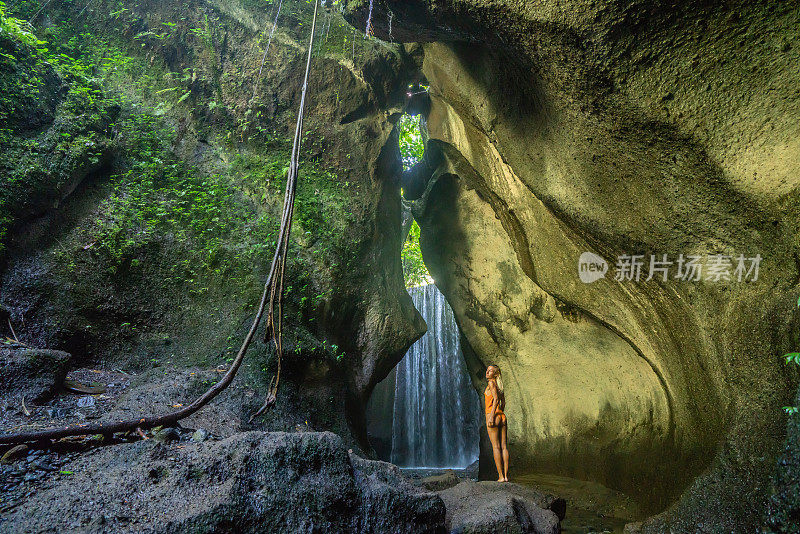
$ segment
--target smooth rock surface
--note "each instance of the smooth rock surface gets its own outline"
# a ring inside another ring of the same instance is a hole
[[[433,475],[419,479],[416,484],[431,491],[441,491],[452,487],[460,483],[461,479],[452,471],[449,470],[444,473],[437,475]]]
[[[508,483],[464,481],[453,487],[439,492],[447,508],[447,527],[449,531],[466,534],[490,534],[498,532],[513,534],[556,534],[560,532],[559,514],[564,517],[564,500],[519,485]]]
[[[510,449],[516,465],[595,481],[633,496],[647,513],[657,513],[679,500],[665,515],[643,523],[643,532],[658,532],[680,524],[685,531],[758,529],[769,497],[769,478],[785,436],[783,407],[793,398],[798,378],[777,356],[795,349],[800,151],[797,147],[800,112],[797,7],[776,1],[705,5],[652,2],[527,2],[472,0],[461,2],[417,0],[385,3],[371,13],[376,35],[386,36],[385,14],[393,11],[395,39],[425,41],[423,73],[430,84],[431,110],[427,117],[428,145],[445,154],[413,207],[426,264],[451,305],[472,352],[467,355],[476,389],[483,389],[486,364],[499,363],[505,380]],[[608,264],[606,276],[585,284],[579,276],[579,258],[588,251]],[[677,280],[680,256],[699,255],[703,270],[699,280]],[[735,271],[738,256],[762,258],[758,280],[738,280]],[[642,277],[618,280],[618,257],[641,254]],[[369,12],[367,0],[352,0],[346,3],[346,17],[361,25]],[[662,260],[665,253],[673,264],[666,280],[658,273],[647,281],[651,256]],[[708,277],[714,256],[731,260],[728,277]],[[493,469],[484,445],[485,475]]]

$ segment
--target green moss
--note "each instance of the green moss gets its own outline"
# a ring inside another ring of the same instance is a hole
[[[19,219],[35,215],[61,200],[83,173],[99,166],[108,146],[107,127],[116,117],[118,101],[104,93],[98,80],[91,76],[88,66],[66,55],[50,51],[32,33],[21,36],[4,28],[22,26],[20,19],[11,19],[0,11],[3,29],[0,36],[0,49],[12,52],[3,56],[0,67],[0,145],[4,149],[0,153],[0,256],[9,230]]]
[[[175,27],[114,2],[107,2],[87,20],[71,20],[74,9],[55,4],[48,8],[52,25],[40,32],[51,44],[49,52],[25,63],[50,69],[66,82],[66,91],[58,97],[55,120],[26,138],[17,130],[0,131],[0,144],[13,147],[12,156],[0,160],[20,186],[7,199],[7,204],[38,190],[58,191],[64,178],[106,158],[108,175],[97,183],[91,218],[82,219],[52,248],[53,276],[80,308],[73,321],[88,333],[146,339],[150,328],[165,328],[176,337],[175,329],[206,328],[192,340],[205,345],[226,337],[244,313],[251,313],[275,248],[291,144],[274,117],[266,117],[260,110],[243,109],[237,95],[252,93],[248,81],[220,64],[218,49],[226,31],[224,17],[192,11]],[[335,362],[343,357],[340,349],[322,341],[315,326],[336,282],[363,268],[360,241],[352,229],[361,228],[372,209],[352,181],[318,162],[320,146],[311,124],[306,135],[303,152],[285,285],[284,326],[286,351]],[[204,140],[211,156],[196,167],[174,150],[183,131]],[[297,5],[287,10],[288,31],[305,40],[310,5]],[[142,362],[155,355],[180,362],[181,343],[168,347],[142,341]],[[165,304],[184,310],[179,325],[153,325],[151,311]],[[187,60],[177,66],[165,64],[163,49],[176,50]],[[39,9],[38,3],[22,0],[14,8],[30,16]],[[225,315],[214,331],[208,331],[209,314]],[[57,154],[64,165],[48,169],[48,154]],[[26,87],[31,101],[40,101],[41,88]],[[96,31],[103,23],[124,29],[118,32]],[[186,359],[210,357],[186,348]],[[125,307],[125,316],[110,317],[107,311]],[[235,348],[227,343],[222,355],[230,357]],[[0,217],[0,240],[7,227]]]

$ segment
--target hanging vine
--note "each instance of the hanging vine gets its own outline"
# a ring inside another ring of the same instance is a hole
[[[194,414],[228,387],[237,373],[251,344],[265,311],[269,309],[265,335],[269,335],[275,346],[277,357],[277,372],[271,381],[266,403],[249,419],[251,420],[262,413],[275,402],[280,378],[282,351],[281,327],[283,284],[295,198],[304,112],[319,2],[315,0],[314,13],[308,48],[308,54],[286,188],[278,241],[256,315],[248,332],[230,367],[220,381],[213,385],[202,395],[185,407],[160,416],[146,416],[117,422],[85,424],[41,430],[0,435],[0,444],[24,443],[75,436],[100,434],[109,436],[119,432],[138,432],[158,426],[173,426],[180,420]]]
[[[279,0],[272,28],[269,34],[267,43],[261,62],[258,75],[255,80],[254,85],[253,95],[251,99],[252,100],[256,99],[255,98],[258,86],[258,81],[261,77],[266,59],[275,30],[277,26],[277,22],[280,14],[283,0]],[[316,14],[316,3],[315,5],[315,16]]]

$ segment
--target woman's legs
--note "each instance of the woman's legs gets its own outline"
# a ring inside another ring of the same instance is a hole
[[[500,443],[502,452],[503,466],[504,470],[502,479],[507,482],[509,481],[508,477],[509,459],[509,452],[507,446],[507,424],[505,416],[502,426],[500,428]]]
[[[503,473],[502,454],[500,440],[500,426],[491,427],[487,426],[487,430],[492,446],[494,459],[498,473],[498,481],[503,481]]]

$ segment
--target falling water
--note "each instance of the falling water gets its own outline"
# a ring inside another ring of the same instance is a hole
[[[459,335],[453,314],[443,295],[433,284],[410,289],[414,304],[428,325],[427,333],[411,347],[397,367],[394,393],[391,462],[403,467],[465,467],[477,460],[479,452],[480,403],[477,394],[471,385],[459,344]]]

